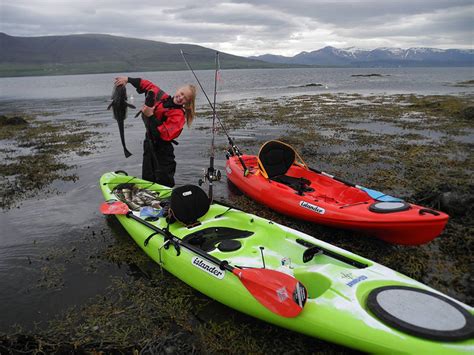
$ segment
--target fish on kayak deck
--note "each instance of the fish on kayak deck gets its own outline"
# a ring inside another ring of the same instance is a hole
[[[123,84],[119,86],[114,86],[113,92],[111,97],[112,101],[108,107],[107,110],[113,109],[113,118],[117,121],[119,128],[120,136],[126,159],[127,158],[132,155],[126,147],[124,133],[124,121],[127,117],[127,108],[129,107],[135,109],[135,106],[127,102],[127,93],[126,88]]]
[[[421,283],[370,260],[293,229],[215,201],[211,203],[205,192],[197,186],[185,185],[174,189],[127,175],[124,171],[104,174],[99,181],[105,202],[101,206],[101,213],[115,216],[137,244],[152,260],[188,285],[211,298],[236,310],[270,323],[313,337],[370,353],[455,354],[472,354],[474,350],[474,309]],[[121,200],[131,192],[149,195],[151,200],[168,201],[170,214],[152,220],[142,210],[132,210]]]

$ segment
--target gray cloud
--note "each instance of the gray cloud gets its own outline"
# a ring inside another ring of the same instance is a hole
[[[304,50],[311,51],[325,46],[373,48],[383,46],[411,47],[416,46],[429,46],[441,48],[473,48],[474,5],[472,0],[400,0],[396,1],[362,0],[230,0],[226,1],[202,0],[198,3],[187,0],[166,1],[143,0],[139,2],[124,0],[120,2],[109,0],[72,2],[64,0],[17,0],[9,3],[5,0],[0,3],[0,31],[19,36],[32,36],[86,33],[102,33],[177,43],[193,43],[239,55],[250,55],[268,53],[292,55]]]

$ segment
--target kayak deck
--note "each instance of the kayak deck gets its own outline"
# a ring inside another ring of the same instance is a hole
[[[388,213],[381,213],[372,211],[372,207],[378,202],[361,189],[336,180],[329,176],[312,171],[297,165],[292,165],[285,176],[305,179],[310,182],[309,188],[300,194],[293,188],[283,183],[265,178],[258,169],[258,161],[256,156],[245,155],[241,157],[249,171],[248,175],[244,176],[244,171],[238,157],[234,156],[227,160],[226,170],[228,179],[240,190],[246,195],[280,213],[300,219],[333,227],[355,230],[377,237],[388,242],[398,244],[415,245],[425,243],[435,238],[442,232],[449,218],[447,214],[412,204],[408,204],[405,210]]]
[[[146,227],[123,215],[116,216],[139,246],[154,260],[183,281],[208,296],[239,311],[272,323],[304,334],[370,352],[427,352],[440,354],[471,352],[474,348],[474,339],[451,342],[443,342],[420,338],[397,330],[381,321],[367,309],[366,300],[372,290],[385,286],[397,285],[413,287],[438,293],[427,286],[369,260],[294,230],[236,209],[213,203],[208,212],[199,219],[199,224],[190,228],[178,222],[169,225],[169,231],[179,239],[191,242],[193,237],[204,231],[216,231],[210,243],[195,243],[212,256],[235,266],[254,268],[266,268],[279,271],[293,276],[305,286],[308,292],[308,299],[302,312],[296,318],[286,318],[272,313],[255,300],[232,273],[213,274],[219,267],[213,264],[214,270],[197,265],[197,255],[191,251],[181,247],[180,253],[172,246],[164,249],[164,238],[158,234],[151,237],[152,232]],[[119,174],[108,173],[100,181],[105,200],[114,199],[113,188],[119,184],[133,181],[139,184],[144,181]],[[220,233],[224,228],[235,231],[238,237],[232,238],[241,244],[234,250],[221,250],[219,246],[226,238],[226,233]],[[172,191],[155,184],[147,188],[160,190],[162,198],[167,198]],[[164,217],[150,223],[163,230],[168,225]],[[453,300],[472,315],[473,308]]]

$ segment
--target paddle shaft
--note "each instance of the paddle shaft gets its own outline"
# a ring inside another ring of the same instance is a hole
[[[144,225],[174,242],[187,249],[194,253],[226,270],[232,272],[235,268],[230,265],[226,262],[222,261],[219,259],[188,243],[174,236],[168,232],[168,233],[152,224],[136,216],[132,212],[128,212],[125,217],[131,218],[140,223]]]
[[[361,188],[357,185],[352,183],[337,177],[322,171],[309,167],[308,168],[308,169],[319,174],[329,177],[335,180],[343,183],[351,187]]]
[[[235,275],[250,293],[259,303],[272,312],[284,317],[296,317],[303,309],[307,296],[307,292],[303,285],[293,277],[275,270],[255,268],[243,268],[230,266],[226,260],[221,260],[194,246],[174,236],[166,229],[161,229],[150,223],[136,216],[129,210],[127,205],[120,201],[107,201],[102,204],[100,209],[103,214],[121,215],[132,219],[149,228],[155,232],[145,240],[145,247],[148,243],[148,240],[155,234],[160,234],[164,236],[165,243],[162,246],[168,245],[168,242],[174,246],[179,256],[180,248],[183,247],[193,253],[197,254],[205,260],[216,265],[222,270],[226,270]]]
[[[386,196],[396,200],[401,201],[401,199],[395,198],[391,196],[385,194],[376,190],[368,189],[362,186],[358,185],[352,183],[332,175],[322,171],[309,167],[308,168],[308,169],[319,174],[323,175],[345,184],[345,185],[356,188],[364,192],[370,197],[376,200],[378,200],[382,197]],[[374,195],[375,193],[379,194],[381,195]]]

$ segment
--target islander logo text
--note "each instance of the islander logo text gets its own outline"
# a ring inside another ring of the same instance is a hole
[[[304,208],[308,209],[312,211],[320,214],[324,214],[325,213],[325,209],[315,205],[309,203],[304,201],[300,201],[299,205]]]
[[[192,264],[197,267],[206,272],[219,279],[223,279],[225,275],[225,270],[222,270],[217,266],[201,258],[196,256],[192,260]]]

